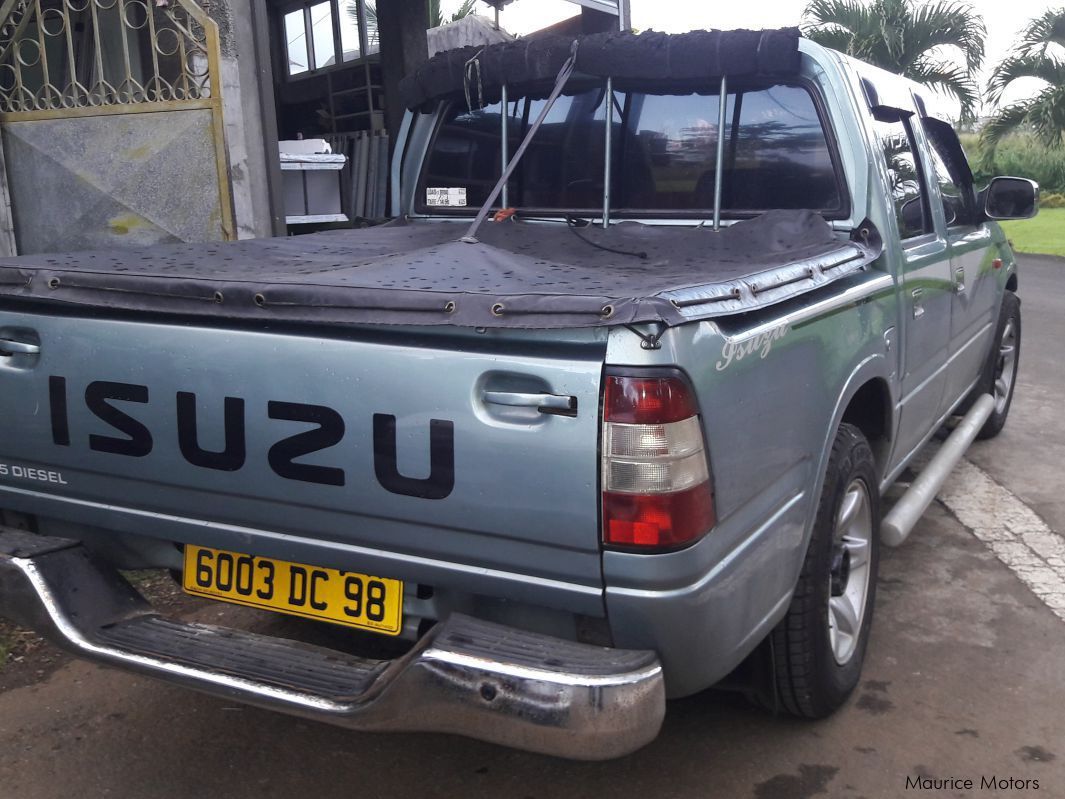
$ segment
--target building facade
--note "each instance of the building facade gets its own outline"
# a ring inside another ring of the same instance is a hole
[[[333,152],[347,156],[335,186],[345,219],[382,214],[385,203],[372,187],[386,185],[389,138],[403,115],[399,102],[389,102],[401,77],[428,56],[425,0],[29,0],[0,0],[0,255],[256,237],[298,232],[286,223],[286,180],[278,154],[279,140],[326,139]],[[626,1],[573,0],[583,7],[585,26],[626,24]],[[434,37],[450,45],[493,41],[493,25],[475,24]],[[484,0],[498,8],[514,0]]]

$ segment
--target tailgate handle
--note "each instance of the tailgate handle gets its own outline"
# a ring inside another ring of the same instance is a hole
[[[0,338],[0,356],[9,356],[13,354],[28,354],[35,355],[40,353],[40,346],[36,344],[18,341],[6,338]]]
[[[556,395],[544,393],[532,393],[497,391],[484,391],[482,400],[486,403],[514,407],[525,407],[536,408],[540,413],[576,417],[578,404],[575,396]]]

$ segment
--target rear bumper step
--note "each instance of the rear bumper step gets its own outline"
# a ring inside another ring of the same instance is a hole
[[[597,760],[622,756],[645,745],[657,735],[664,715],[665,695],[660,665],[654,653],[603,648],[531,633],[455,614],[425,635],[408,654],[394,660],[364,659],[288,640],[208,625],[161,618],[115,570],[97,561],[76,541],[38,536],[0,526],[0,615],[30,628],[76,656],[152,676],[222,697],[362,731],[426,731],[455,733],[521,749],[575,759]]]

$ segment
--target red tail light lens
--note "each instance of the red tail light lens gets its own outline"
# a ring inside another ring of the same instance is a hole
[[[646,378],[608,375],[606,379],[604,405],[604,417],[608,422],[642,424],[646,423],[655,424],[674,422],[697,416],[698,412],[691,390],[684,381],[674,377],[654,377]]]
[[[607,375],[604,392],[602,475],[604,543],[647,551],[682,547],[699,539],[711,529],[716,521],[708,464],[695,397],[687,381],[678,376],[654,377]]]
[[[706,483],[687,490],[674,493],[641,495],[604,492],[603,496],[606,543],[619,546],[662,548],[672,548],[688,544],[702,537],[715,524],[715,517],[712,496]]]

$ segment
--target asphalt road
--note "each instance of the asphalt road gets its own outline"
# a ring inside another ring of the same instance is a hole
[[[884,552],[875,625],[863,682],[850,704],[830,720],[812,724],[769,716],[726,694],[709,693],[670,704],[662,736],[643,751],[617,762],[587,764],[556,760],[444,735],[361,735],[239,706],[79,662],[68,664],[41,683],[0,694],[0,798],[75,797],[382,797],[587,797],[804,799],[808,797],[897,797],[907,795],[1065,797],[1065,623],[959,519],[976,518],[950,502],[934,504],[904,548]],[[1011,420],[998,440],[976,445],[968,458],[999,486],[1038,513],[1056,542],[1065,530],[1065,504],[1059,474],[1065,430],[1059,415],[1065,370],[1058,353],[1065,334],[1062,306],[1065,262],[1025,256],[1020,286],[1025,323],[1020,381]],[[907,791],[906,778],[973,779],[973,790]],[[1012,790],[981,789],[981,780],[1015,780]],[[197,612],[206,621],[221,612],[213,606]],[[964,501],[964,485],[953,492]]]

